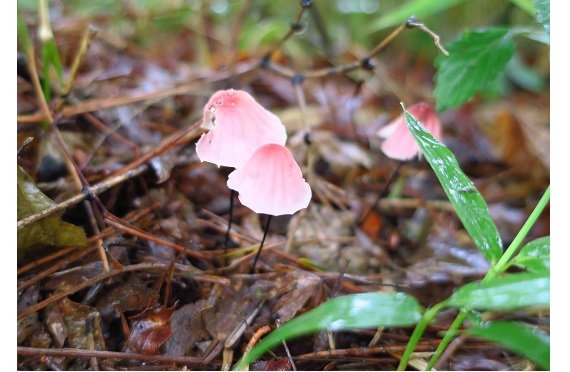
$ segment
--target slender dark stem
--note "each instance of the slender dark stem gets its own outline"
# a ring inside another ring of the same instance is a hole
[[[260,253],[263,247],[263,245],[267,235],[272,217],[272,215],[268,215],[268,217],[264,232],[263,237],[261,241],[260,246],[255,257],[250,273],[251,274],[255,273],[255,269],[257,261],[260,255]]]
[[[394,182],[399,171],[403,163],[404,162],[398,162],[398,164],[394,171],[392,173],[389,180],[388,181],[385,185],[383,190],[379,193],[377,198],[373,204],[373,205],[369,207],[369,208],[360,220],[358,224],[362,224],[373,210],[376,209],[377,206],[380,200],[384,197],[386,197],[389,191],[391,186]]]
[[[234,199],[236,191],[235,190],[231,190],[230,197],[230,205],[228,222],[228,226],[225,238],[225,245],[224,252],[227,252],[230,237],[230,233],[233,216],[233,209]]]

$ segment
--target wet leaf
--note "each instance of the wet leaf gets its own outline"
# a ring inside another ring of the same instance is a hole
[[[158,302],[154,302],[141,313],[128,318],[133,321],[130,335],[127,341],[127,352],[134,352],[144,354],[149,354],[153,355],[157,354],[161,345],[166,342],[173,332],[171,326],[170,319],[174,310],[175,306],[169,308],[161,306]]]
[[[434,78],[436,84],[434,94],[437,103],[436,107],[437,111],[443,111],[457,106],[468,101],[477,93],[481,91],[502,72],[514,53],[515,44],[508,29],[491,28],[481,32],[472,31],[464,33],[459,39],[450,45],[447,49],[450,54],[448,57],[441,56],[436,59],[435,64],[438,70]]]
[[[439,142],[410,114],[404,108],[406,122],[412,134],[418,143],[426,159],[430,164],[463,225],[473,240],[476,246],[486,259],[492,264],[496,263],[502,254],[502,242],[498,231],[492,219],[485,201],[472,182],[461,169],[454,155],[444,145]]]
[[[549,275],[529,273],[523,273],[519,274],[511,274],[483,282],[473,282],[461,287],[451,295],[447,302],[448,307],[461,308],[465,307],[469,309],[502,311],[513,310],[529,307],[549,307],[550,303],[550,279]]]
[[[467,330],[466,333],[471,336],[484,339],[503,346],[514,352],[531,360],[544,370],[550,370],[550,336],[544,332],[532,327],[517,322],[501,321],[486,322],[480,326],[476,326]]]
[[[373,328],[382,326],[389,327],[414,325],[421,317],[422,309],[418,302],[412,297],[402,293],[366,293],[344,296],[335,298],[291,320],[272,332],[253,348],[250,353],[236,365],[235,370],[243,370],[247,365],[284,340],[288,340],[302,335],[325,329],[336,331],[360,328]]]
[[[522,267],[532,272],[541,273],[545,274],[550,273],[550,236],[546,237],[540,238],[528,243],[522,248],[517,256],[512,260],[512,264]]]
[[[61,292],[74,289],[77,285],[77,284],[101,274],[103,271],[101,265],[93,264],[75,267],[66,270],[62,270],[51,275],[44,283],[43,289],[51,291],[59,291]]]
[[[187,355],[192,355],[193,350],[197,341],[210,338],[210,335],[204,327],[204,324],[200,316],[201,309],[204,308],[206,301],[202,299],[194,303],[188,304],[174,311],[171,317],[171,325],[173,332],[171,336],[165,343],[165,355],[176,355],[180,356]]]
[[[536,9],[536,18],[538,22],[542,24],[548,34],[550,35],[550,0],[533,0],[533,3]]]
[[[55,214],[38,221],[22,229],[18,229],[17,238],[18,255],[23,254],[28,249],[40,245],[52,245],[57,247],[74,246],[85,246],[87,242],[85,232],[80,227],[61,221],[61,214]],[[38,189],[30,176],[26,174],[22,168],[18,166],[18,170],[17,181],[18,185],[17,202],[17,216],[18,220],[31,216],[56,204]]]
[[[65,298],[46,308],[46,318],[44,322],[46,328],[51,335],[57,348],[66,347],[89,350],[89,349],[100,350],[106,350],[106,345],[100,325],[100,317],[99,313],[95,308],[74,302],[67,298]],[[65,370],[86,370],[89,366],[87,358],[80,358],[66,357],[57,360],[58,366]]]
[[[287,358],[276,359],[271,359],[267,361],[260,361],[253,364],[250,369],[252,371],[291,371],[292,367],[291,363]]]
[[[18,345],[35,345],[39,347],[48,347],[51,342],[48,334],[42,324],[38,319],[39,313],[35,312],[17,320],[17,341]],[[38,285],[34,284],[25,289],[18,297],[17,308],[18,314],[37,304],[41,299]]]
[[[311,273],[300,270],[295,270],[286,273],[284,276],[279,277],[276,283],[276,287],[285,285],[279,283],[288,283],[285,289],[285,293],[276,304],[273,309],[273,313],[279,314],[279,318],[282,322],[286,322],[293,318],[297,312],[305,305],[309,298],[315,295],[316,287],[321,283],[321,279],[318,276]]]
[[[105,292],[105,296],[101,297],[97,302],[96,306],[101,313],[103,318],[109,320],[116,317],[116,309],[123,312],[128,311],[142,310],[150,303],[151,303],[159,297],[157,290],[150,288],[136,276],[129,276],[126,282],[121,282],[107,288]]]

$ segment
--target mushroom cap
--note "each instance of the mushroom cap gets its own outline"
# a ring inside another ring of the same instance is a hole
[[[393,159],[400,160],[409,160],[421,154],[421,150],[407,127],[403,112],[396,118],[377,132],[378,137],[384,138],[381,148],[382,152],[387,156]],[[411,114],[439,141],[441,141],[441,125],[436,112],[430,105],[423,101],[408,108],[407,111]]]
[[[264,108],[248,93],[244,91],[231,89],[215,92],[204,108],[204,118],[202,127],[211,130],[201,136],[196,145],[196,152],[201,161],[211,162],[219,166],[226,166],[238,168],[242,166],[259,146],[269,143],[285,144],[287,138],[286,129],[278,117]]]
[[[238,192],[238,197],[241,203],[256,212],[275,216],[293,214],[301,209],[306,208],[310,201],[312,194],[309,184],[304,179],[300,168],[287,148],[278,144],[266,144],[257,149],[246,164],[230,173],[227,182],[228,187]]]

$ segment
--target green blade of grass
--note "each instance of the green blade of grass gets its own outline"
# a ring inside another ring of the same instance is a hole
[[[531,360],[545,370],[550,370],[550,336],[544,332],[517,322],[501,321],[493,321],[465,330],[468,335],[486,340],[503,346],[514,352]]]
[[[429,0],[415,0],[407,2],[402,2],[400,6],[394,10],[384,14],[368,28],[369,32],[372,33],[397,25],[402,24],[412,16],[419,18],[423,18],[431,15],[440,13],[452,6],[456,5],[465,1],[466,0],[441,0],[437,1]]]
[[[425,157],[430,164],[463,225],[473,240],[476,246],[486,259],[493,265],[498,261],[502,254],[502,242],[498,230],[491,217],[486,203],[474,185],[461,169],[454,155],[442,144],[438,141],[404,108],[405,117],[407,125]]]
[[[26,24],[21,14],[20,7],[18,3],[17,8],[17,40],[21,47],[23,52],[29,56],[30,51],[31,53],[32,44],[28,29]]]
[[[550,275],[530,273],[521,273],[519,274],[512,274],[483,281],[473,282],[465,285],[461,287],[452,294],[446,302],[447,306],[457,308],[463,308],[479,310],[489,310],[500,311],[515,310],[528,307],[549,307],[550,303]]]
[[[250,353],[243,356],[234,369],[242,370],[268,350],[286,340],[320,330],[327,329],[336,331],[359,328],[374,328],[382,326],[388,327],[413,325],[418,322],[422,315],[422,308],[414,297],[402,293],[367,293],[337,297],[289,321],[273,331],[252,349]]]

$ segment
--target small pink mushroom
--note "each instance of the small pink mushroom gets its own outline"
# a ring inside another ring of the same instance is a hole
[[[310,187],[304,179],[300,168],[287,148],[279,144],[265,144],[257,149],[244,166],[235,170],[229,174],[227,184],[229,188],[238,192],[241,203],[256,212],[275,216],[293,214],[299,210],[307,207],[312,195]]]
[[[411,159],[421,154],[420,148],[407,127],[403,112],[402,114],[382,128],[376,134],[384,140],[381,147],[382,152],[390,158],[403,161]],[[441,141],[441,125],[438,117],[434,109],[428,104],[423,101],[408,108],[408,112],[414,116],[438,141]]]
[[[248,93],[244,91],[231,89],[216,92],[210,99],[204,109],[204,117],[202,127],[210,132],[204,133],[196,145],[196,152],[201,160],[213,163],[219,166],[225,166],[238,168],[244,165],[258,147],[268,143],[285,144],[287,137],[285,128],[278,117],[264,108]]]

